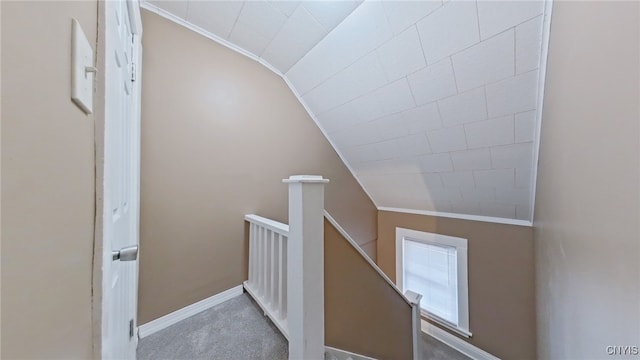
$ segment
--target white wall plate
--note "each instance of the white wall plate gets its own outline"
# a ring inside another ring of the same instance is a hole
[[[72,35],[71,58],[71,99],[87,114],[91,114],[93,107],[93,83],[96,70],[94,66],[94,55],[93,50],[80,25],[76,19],[72,19]]]

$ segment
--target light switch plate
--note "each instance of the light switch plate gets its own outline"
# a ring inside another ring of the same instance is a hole
[[[93,109],[93,83],[95,75],[94,60],[94,55],[93,50],[80,25],[76,19],[72,19],[71,73],[71,99],[87,114],[91,114]]]

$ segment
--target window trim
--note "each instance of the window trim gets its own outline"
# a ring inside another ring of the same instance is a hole
[[[469,325],[469,309],[468,305],[469,301],[468,284],[468,243],[467,239],[445,235],[396,227],[396,283],[403,293],[406,291],[403,280],[404,273],[403,268],[404,240],[407,239],[428,244],[455,247],[456,253],[458,280],[458,325],[454,324],[431,313],[421,308],[421,315],[434,322],[465,337],[472,337]]]

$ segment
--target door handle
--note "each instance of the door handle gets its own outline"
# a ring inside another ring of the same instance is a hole
[[[123,261],[133,261],[137,260],[138,252],[138,245],[135,245],[131,246],[125,247],[119,250],[113,250],[112,253],[112,260],[114,261],[118,260]]]

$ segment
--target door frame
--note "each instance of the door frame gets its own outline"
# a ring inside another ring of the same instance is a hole
[[[93,251],[92,287],[91,291],[92,307],[92,325],[93,359],[103,359],[106,350],[104,346],[105,342],[103,327],[107,309],[104,294],[108,279],[104,273],[103,259],[106,253],[111,253],[112,249],[104,246],[104,208],[105,160],[106,84],[105,72],[106,66],[106,2],[111,0],[97,0],[98,22],[98,37],[95,53],[97,73],[95,77],[94,105],[95,113],[94,140],[95,166],[95,209]],[[142,24],[139,0],[122,0],[127,2],[130,18],[131,27],[135,40],[134,45],[133,61],[136,65],[136,80],[132,88],[134,99],[132,109],[133,114],[138,120],[133,130],[133,135],[140,139],[141,129],[141,114],[142,32]],[[131,206],[137,208],[136,215],[133,219],[132,234],[139,241],[140,175],[140,142],[138,141],[132,149],[132,161],[135,183],[132,189],[135,201]],[[136,323],[134,338],[137,346],[138,337]],[[135,307],[137,310],[137,298]],[[138,285],[136,279],[136,290]]]

